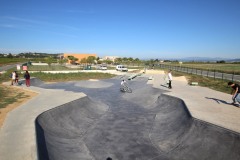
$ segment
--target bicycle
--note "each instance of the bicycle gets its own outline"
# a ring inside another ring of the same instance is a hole
[[[124,82],[121,86],[120,90],[123,92],[125,92],[132,93],[132,89],[128,86],[126,82]]]

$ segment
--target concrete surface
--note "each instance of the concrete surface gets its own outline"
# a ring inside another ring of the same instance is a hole
[[[186,79],[183,77],[174,77],[172,83],[173,89],[168,89],[164,84],[163,74],[153,74],[154,79],[148,82],[149,84],[153,84],[153,87],[161,89],[168,91],[170,91],[165,94],[172,96],[180,98],[185,102],[187,106],[193,117],[219,126],[232,130],[240,133],[240,108],[230,104],[232,103],[231,95],[213,90],[205,87],[196,86],[192,86],[188,85]]]
[[[11,112],[8,116],[0,133],[0,139],[1,145],[0,150],[1,160],[40,159],[55,159],[59,160],[63,159],[100,160],[104,160],[108,157],[118,160],[161,160],[184,159],[221,159],[240,160],[240,144],[239,125],[235,121],[239,116],[239,108],[224,104],[228,99],[230,95],[223,94],[197,86],[189,88],[184,80],[173,79],[173,88],[169,93],[169,90],[161,85],[163,81],[162,75],[158,74],[144,75],[127,82],[133,90],[133,94],[119,92],[120,79],[128,77],[120,76],[108,80],[72,82],[63,83],[45,84],[36,79],[31,81],[33,86],[29,88],[41,94],[25,104]],[[148,81],[148,76],[153,76],[153,80]],[[174,98],[178,96],[184,100]],[[34,124],[37,116],[36,127]],[[225,115],[230,113],[232,116]],[[215,97],[208,95],[215,95]],[[191,116],[192,114],[196,119]]]
[[[64,103],[70,102],[81,97],[87,96],[85,94],[68,91],[61,90],[43,89],[36,87],[32,86],[28,88],[39,93],[39,95],[35,97],[26,103],[15,109],[8,114],[2,127],[0,131],[0,143],[1,141],[0,150],[0,160],[33,160],[37,159],[36,141],[35,122],[36,117],[44,111],[45,111],[58,106]],[[24,88],[26,86],[21,86]]]

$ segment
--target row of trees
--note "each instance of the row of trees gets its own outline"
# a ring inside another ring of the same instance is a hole
[[[0,53],[0,57],[9,58],[27,58],[32,60],[30,61],[39,61],[48,63],[50,65],[57,62],[61,64],[62,65],[70,61],[71,64],[79,64],[77,63],[84,64],[99,64],[103,63],[108,64],[116,64],[135,65],[153,65],[159,63],[159,59],[141,60],[139,58],[125,57],[121,58],[117,58],[113,61],[109,59],[104,60],[100,60],[100,58],[98,57],[91,56],[82,59],[78,62],[79,59],[73,56],[69,56],[66,58],[59,58],[61,57],[60,54],[56,54],[38,53],[34,53],[28,52],[30,53],[20,53],[16,55],[12,55],[10,52],[8,55]]]
[[[98,56],[97,58],[93,56],[89,56],[89,57],[81,59],[80,62],[80,64],[103,64],[101,63],[108,64],[117,64],[134,65],[140,66],[141,65],[154,65],[160,62],[159,61],[158,59],[142,60],[138,59],[140,58],[135,58],[135,59],[131,57],[116,58],[114,61],[108,59],[104,60],[100,60],[100,59]],[[73,56],[68,56],[67,58],[63,58],[59,60],[58,59],[58,63],[60,63],[62,65],[70,61],[71,64],[78,64],[78,61],[79,59]],[[46,62],[50,65],[54,60],[54,58],[50,56],[50,57],[47,58]]]
[[[89,63],[87,64],[92,64],[96,62],[96,57],[92,56],[89,56],[89,57],[81,59],[80,62],[80,63],[84,64]],[[68,56],[68,59],[62,59],[62,61],[65,61],[70,60],[71,65],[72,64],[76,64],[76,63],[79,59],[73,56]]]
[[[10,53],[6,54],[0,53],[0,58],[46,58],[50,56],[56,58],[58,57],[58,54],[54,54],[42,53],[37,53],[27,52],[29,53],[24,53],[14,54]]]

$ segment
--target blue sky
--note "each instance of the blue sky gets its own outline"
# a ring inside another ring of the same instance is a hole
[[[240,58],[240,0],[0,0],[0,53],[40,52],[51,53],[96,53],[99,57],[106,56],[117,56],[139,58],[170,58],[203,57]]]

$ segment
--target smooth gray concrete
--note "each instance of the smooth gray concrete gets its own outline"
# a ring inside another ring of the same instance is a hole
[[[49,159],[54,160],[76,159],[87,160],[105,160],[108,156],[115,160],[159,160],[188,159],[200,160],[204,159],[219,160],[226,160],[224,159],[236,160],[240,159],[240,137],[239,133],[228,130],[196,119],[192,117],[185,104],[181,99],[166,95],[166,91],[152,87],[152,85],[146,85],[148,79],[144,77],[138,77],[128,82],[134,93],[123,93],[119,91],[120,79],[118,78],[96,82],[96,87],[101,83],[106,87],[100,88],[94,87],[94,82],[83,81],[79,83],[75,82],[68,83],[46,84],[42,84],[38,87],[48,89],[63,89],[66,91],[79,92],[83,92],[88,96],[65,104],[45,112],[38,116],[36,123],[38,151],[39,160],[45,160]],[[92,87],[85,87],[91,83]]]

